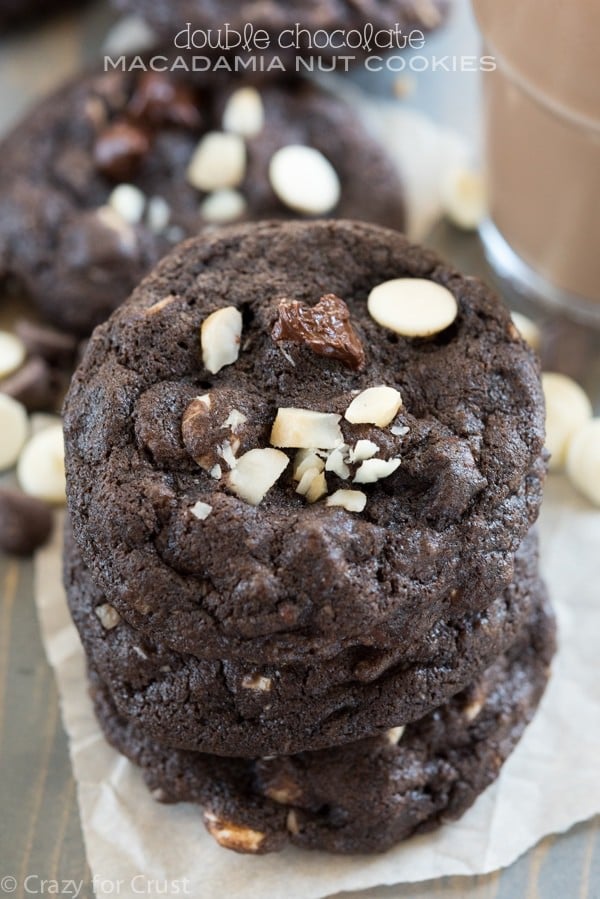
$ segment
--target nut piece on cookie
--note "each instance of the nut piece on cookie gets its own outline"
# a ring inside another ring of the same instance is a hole
[[[307,469],[303,474],[296,489],[297,493],[304,496],[309,503],[314,503],[327,493],[327,485],[324,473],[315,467]]]
[[[256,674],[246,675],[242,678],[242,686],[244,689],[248,689],[260,692],[270,692],[272,688],[272,678],[255,673]]]
[[[110,630],[116,627],[121,622],[121,617],[117,610],[111,605],[106,603],[96,607],[94,611],[101,624],[106,630]]]
[[[218,373],[223,367],[235,363],[239,356],[242,328],[242,315],[236,307],[228,306],[217,310],[209,315],[201,325],[201,344],[203,364],[212,375]]]
[[[259,852],[266,838],[265,834],[237,824],[219,817],[207,809],[204,813],[204,822],[207,830],[221,846],[238,852],[251,854]]]
[[[286,454],[278,450],[270,448],[252,449],[238,459],[236,466],[228,475],[228,485],[230,490],[240,498],[252,505],[258,505],[281,475],[289,463],[289,459]]]
[[[374,424],[380,427],[386,427],[395,417],[402,405],[402,397],[397,389],[381,385],[364,390],[356,396],[347,409],[344,416],[346,420],[353,424]]]
[[[458,313],[458,305],[454,296],[446,287],[428,279],[408,278],[400,278],[381,283],[371,290],[368,300],[368,312],[379,325],[405,337],[430,337],[445,330],[454,322]]]
[[[377,481],[388,477],[395,472],[402,462],[399,458],[393,458],[388,460],[371,458],[362,462],[353,480],[356,483],[374,483]]]
[[[342,416],[332,413],[323,413],[312,410],[292,407],[280,407],[278,411],[271,433],[270,442],[273,446],[279,447],[305,449],[332,449],[343,443],[343,436],[339,424]]]
[[[366,494],[362,491],[346,489],[339,489],[326,499],[326,505],[330,507],[334,507],[338,506],[343,508],[350,512],[362,512],[366,506],[367,498]]]
[[[350,322],[350,312],[345,302],[333,294],[329,294],[322,297],[316,305],[312,306],[290,299],[282,299],[278,306],[278,318],[272,330],[272,337],[276,342],[285,341],[308,346],[315,354],[338,360],[350,368],[356,370],[363,368],[365,363],[365,354],[361,341]]]

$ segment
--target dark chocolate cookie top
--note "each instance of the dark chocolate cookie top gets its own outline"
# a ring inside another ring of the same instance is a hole
[[[257,665],[243,661],[205,660],[175,652],[165,645],[152,643],[123,620],[85,570],[71,536],[67,535],[65,554],[65,584],[69,606],[92,668],[100,675],[120,714],[138,723],[141,730],[166,746],[232,756],[282,755],[348,743],[422,717],[465,687],[512,644],[546,594],[537,567],[537,542],[533,534],[525,540],[516,557],[514,582],[483,612],[439,622],[420,639],[400,630],[392,647],[379,649],[359,644],[324,659],[317,657],[286,665]]]
[[[179,650],[203,657],[296,658],[316,647],[321,654],[357,637],[381,644],[401,622],[416,636],[453,608],[454,616],[488,605],[513,578],[513,554],[538,513],[543,475],[543,406],[537,362],[497,297],[477,279],[465,278],[430,252],[411,245],[402,235],[360,222],[261,223],[187,241],[162,261],[126,304],[93,336],[66,403],[66,455],[69,501],[75,536],[90,571],[117,609],[133,626]]]
[[[38,105],[0,146],[0,277],[13,276],[23,285],[46,318],[63,328],[85,335],[123,301],[154,263],[184,237],[197,234],[203,227],[257,219],[326,216],[356,217],[401,229],[404,223],[403,195],[396,168],[381,145],[371,139],[346,104],[316,86],[292,77],[253,85],[222,72],[198,86],[171,73],[110,71],[81,77]]]
[[[539,605],[514,645],[465,690],[421,720],[378,737],[327,750],[269,759],[225,759],[212,755],[170,749],[151,739],[137,723],[119,716],[100,678],[91,671],[92,692],[99,721],[109,742],[141,768],[146,782],[155,799],[166,802],[191,801],[201,805],[206,829],[222,847],[252,855],[279,850],[290,844],[303,848],[348,854],[381,852],[407,838],[459,818],[495,778],[533,716],[545,688],[555,644],[554,620],[547,604]]]

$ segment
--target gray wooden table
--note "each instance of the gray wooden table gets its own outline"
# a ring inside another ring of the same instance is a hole
[[[26,896],[58,894],[52,884],[41,881],[59,881],[58,895],[75,895],[67,881],[84,882],[79,895],[87,899],[93,896],[84,850],[66,739],[61,723],[56,685],[41,648],[33,599],[33,564],[0,557],[0,895]],[[458,897],[477,899],[600,899],[600,818],[577,826],[565,835],[547,838],[507,870],[476,878],[448,878],[408,887],[395,887],[363,893],[361,897],[428,899]],[[103,36],[113,16],[101,3],[18,36],[0,37],[0,128],[6,129],[29,103],[96,56]],[[567,372],[584,383],[600,407],[600,336],[566,322],[542,317],[544,340],[543,356],[546,367]],[[441,224],[428,241],[468,273],[489,276],[477,238],[461,234]]]

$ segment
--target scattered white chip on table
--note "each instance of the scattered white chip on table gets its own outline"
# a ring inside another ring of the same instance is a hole
[[[0,331],[0,379],[6,378],[21,367],[25,360],[26,356],[26,349],[22,341],[15,335],[9,332],[4,331]]]
[[[326,157],[314,148],[302,145],[290,145],[277,151],[271,159],[269,167],[269,179],[274,192],[282,203],[295,211],[310,215],[319,215],[331,212],[339,202],[341,191],[339,178],[334,168]]]
[[[596,505],[600,507],[600,417],[586,421],[573,436],[569,445],[566,464],[567,474],[574,486],[588,499]]]
[[[379,325],[405,337],[429,337],[443,331],[453,323],[458,313],[458,304],[453,294],[446,287],[428,279],[406,278],[398,278],[379,284],[371,290],[368,300],[368,312]]]
[[[29,426],[27,412],[24,406],[12,398],[0,393],[0,471],[13,467],[16,463],[27,438]]]
[[[66,498],[65,493],[64,444],[62,428],[59,424],[42,430],[32,437],[25,446],[19,459],[17,470],[18,479],[21,487],[26,493],[51,503],[58,504],[64,503]]]
[[[551,454],[550,469],[557,470],[564,467],[571,438],[581,426],[592,417],[593,412],[590,400],[584,390],[571,378],[559,373],[543,373],[542,379],[546,408],[546,447]]]
[[[463,166],[455,166],[448,169],[442,177],[440,188],[441,203],[445,216],[455,225],[464,230],[476,230],[486,215],[486,194],[484,180],[480,171]]]

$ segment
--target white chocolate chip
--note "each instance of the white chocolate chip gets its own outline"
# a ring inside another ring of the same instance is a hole
[[[325,463],[320,457],[315,450],[306,448],[298,450],[295,456],[293,475],[295,481],[300,481],[307,470],[315,469],[319,472],[323,471],[325,467]]]
[[[405,337],[430,337],[448,328],[454,321],[458,313],[457,301],[451,292],[445,287],[431,280],[412,278],[400,278],[381,283],[371,290],[368,300],[368,312],[379,325]]]
[[[479,171],[462,166],[456,166],[448,169],[442,178],[440,186],[441,203],[446,218],[456,226],[464,230],[476,230],[486,215],[486,194],[483,176]]]
[[[332,472],[342,479],[347,479],[351,473],[345,460],[348,454],[348,447],[344,443],[342,446],[335,449],[328,455],[325,466],[325,470]]]
[[[389,742],[393,745],[397,745],[402,737],[406,726],[398,726],[388,730],[386,735]]]
[[[204,822],[208,831],[220,845],[226,848],[245,853],[257,853],[265,839],[265,834],[220,818],[208,810],[204,812]]]
[[[395,425],[390,428],[390,432],[395,436],[402,437],[409,433],[410,428],[407,426]]]
[[[339,489],[326,499],[326,505],[332,507],[342,507],[350,512],[362,512],[366,506],[367,496],[361,491],[345,489]]]
[[[24,448],[20,456],[17,469],[17,474],[20,485],[25,493],[54,504],[63,504],[66,498],[65,493],[64,447],[62,428],[59,424],[43,430],[31,438]]]
[[[379,452],[379,446],[372,441],[365,439],[360,439],[355,445],[354,449],[350,450],[349,457],[349,461],[352,463],[358,463],[371,458]]]
[[[347,409],[344,416],[346,420],[353,424],[368,423],[374,424],[380,427],[385,427],[393,420],[402,405],[402,397],[397,389],[382,385],[364,390],[356,396]]]
[[[244,141],[239,135],[221,132],[210,132],[203,137],[194,152],[188,166],[187,173],[187,179],[192,186],[199,190],[209,192],[225,188],[235,188],[243,181],[246,170],[246,149]]]
[[[199,520],[204,520],[211,514],[213,507],[210,505],[201,501],[197,501],[191,508],[190,511],[193,516]]]
[[[0,392],[0,471],[13,467],[16,463],[27,438],[29,428],[27,412],[24,406],[14,399]]]
[[[169,205],[165,199],[159,196],[154,196],[149,199],[147,209],[146,218],[149,229],[155,234],[159,234],[166,230],[170,220],[171,210]]]
[[[200,213],[204,220],[212,224],[225,224],[239,220],[245,213],[247,209],[247,202],[240,192],[233,189],[223,188],[210,193],[200,205]]]
[[[569,445],[566,468],[569,478],[579,492],[595,505],[600,506],[600,418],[595,418],[586,422],[574,435]]]
[[[26,348],[22,341],[14,334],[4,331],[0,331],[0,379],[6,378],[21,367],[25,360],[26,356]]]
[[[120,623],[121,617],[116,609],[112,605],[105,603],[95,608],[95,613],[102,625],[107,630],[113,629]]]
[[[577,383],[567,376],[556,373],[543,373],[542,382],[546,406],[546,447],[551,454],[549,466],[551,470],[561,469],[566,461],[570,440],[574,435],[592,416],[593,412],[590,400],[585,392]]]
[[[321,449],[332,449],[343,443],[343,436],[339,424],[341,415],[330,413],[323,413],[312,410],[292,407],[283,407],[278,409],[277,415],[271,433],[270,442],[273,446],[290,448]]]
[[[393,458],[388,460],[378,459],[368,459],[361,464],[353,480],[354,483],[373,483],[377,481],[388,477],[397,470],[401,463],[400,458]]]
[[[131,254],[135,252],[137,248],[137,237],[134,228],[112,206],[106,205],[97,209],[94,215],[103,227],[113,232],[117,237],[121,246],[126,253]]]
[[[231,411],[229,415],[221,427],[223,429],[230,429],[235,433],[247,420],[247,416],[246,416],[238,410],[234,408]]]
[[[139,224],[143,216],[146,203],[146,196],[141,190],[132,184],[122,183],[115,187],[108,198],[108,205],[125,221],[131,225]]]
[[[303,473],[296,490],[297,493],[304,496],[309,503],[314,503],[327,493],[327,484],[323,471],[316,468],[310,468]]]
[[[242,315],[236,307],[230,306],[219,309],[208,316],[201,325],[201,343],[203,363],[209,372],[216,374],[225,366],[232,364],[237,361],[239,354],[242,329]]]
[[[536,351],[540,350],[541,340],[541,333],[539,328],[529,317],[517,312],[512,312],[511,315],[513,322],[523,339]]]
[[[239,458],[235,468],[228,474],[228,484],[233,493],[252,505],[258,505],[287,467],[289,460],[286,454],[277,449],[265,448],[263,449],[252,449]]]
[[[249,689],[260,692],[269,692],[272,688],[272,679],[268,677],[256,673],[251,675],[245,675],[242,680],[242,687],[245,689]]]
[[[339,177],[330,162],[316,149],[301,145],[289,145],[277,151],[271,159],[269,167],[269,178],[273,190],[282,203],[295,211],[309,215],[321,215],[331,212],[339,202],[341,191]]]
[[[245,137],[254,137],[260,133],[264,125],[264,106],[260,93],[253,87],[243,87],[234,91],[228,100],[223,113],[223,127],[225,131],[232,132]]]

